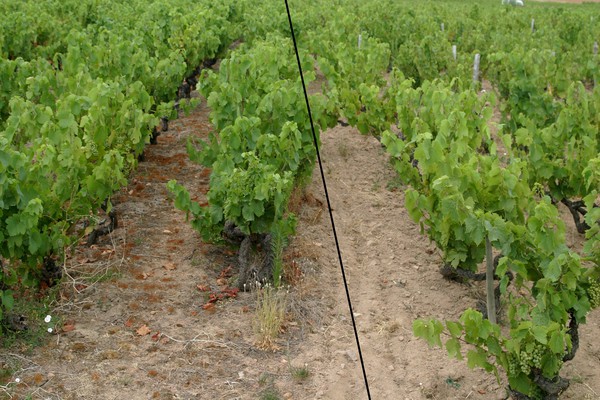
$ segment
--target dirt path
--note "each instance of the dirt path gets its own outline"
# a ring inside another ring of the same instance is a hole
[[[338,127],[324,134],[322,151],[330,196],[346,269],[373,399],[505,399],[504,383],[500,386],[494,378],[481,371],[470,371],[464,361],[450,360],[441,349],[432,349],[412,335],[412,321],[416,318],[456,319],[466,307],[475,307],[477,300],[485,298],[482,285],[462,285],[445,281],[437,271],[441,260],[437,250],[419,231],[419,227],[412,222],[402,206],[404,202],[401,190],[392,192],[385,187],[396,175],[388,165],[383,149],[374,138],[360,136],[354,129]],[[323,398],[340,399],[366,398],[353,344],[347,338],[344,343],[332,339],[328,342],[323,339],[321,351],[326,352],[331,360],[325,368]],[[593,339],[600,329],[598,311],[590,315],[587,325],[582,327],[583,346],[573,362],[564,367],[565,375],[573,379],[572,386],[562,398],[579,399],[600,399],[600,375],[596,372],[600,361],[600,347]],[[339,289],[334,313],[337,317],[329,330],[330,336],[353,338],[344,293]],[[331,248],[324,249],[321,259],[326,270],[339,270]],[[350,366],[349,373],[339,373]],[[332,277],[338,286],[341,280]],[[571,222],[570,231],[576,230]]]
[[[201,199],[207,189],[208,171],[188,161],[185,146],[188,135],[206,136],[209,131],[208,111],[203,104],[191,115],[172,122],[169,131],[159,137],[157,146],[150,146],[129,187],[116,199],[121,227],[90,249],[82,245],[67,266],[72,277],[63,290],[64,298],[54,313],[62,316],[68,331],[53,336],[47,345],[28,354],[0,351],[0,361],[15,370],[8,390],[0,392],[0,398],[68,399],[357,399],[366,397],[334,243],[318,170],[299,209],[300,224],[285,257],[302,276],[288,294],[289,316],[276,353],[257,349],[252,325],[257,295],[248,292],[217,302],[214,308],[202,309],[210,293],[199,291],[198,285],[217,294],[227,287],[227,268],[236,264],[233,250],[202,243],[181,212],[175,211],[165,187],[167,180],[177,179]],[[338,127],[322,134],[322,157],[373,399],[504,399],[504,391],[490,375],[467,369],[465,363],[448,359],[443,350],[433,350],[412,335],[412,321],[418,317],[456,318],[467,306],[474,306],[481,288],[445,282],[437,272],[440,256],[404,211],[401,190],[390,191],[386,186],[396,178],[379,143],[348,128]],[[600,334],[599,318],[596,311],[582,329],[582,345],[574,361],[564,368],[573,382],[564,399],[600,399],[600,343],[592,339]],[[293,370],[305,366],[310,373],[307,379],[295,379]]]

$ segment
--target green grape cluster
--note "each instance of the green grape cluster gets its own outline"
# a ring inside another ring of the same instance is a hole
[[[520,363],[520,368],[523,373],[527,375],[531,374],[531,366],[533,359],[532,354],[525,351],[521,351],[519,355]]]
[[[600,306],[600,281],[595,279],[594,279],[590,281],[590,286],[587,291],[591,306],[594,309]]]
[[[541,369],[542,365],[542,358],[545,351],[545,347],[539,343],[535,343],[533,348],[531,352],[525,351],[521,351],[519,355],[520,363],[520,367],[522,372],[528,376],[531,372],[531,368]]]
[[[541,197],[543,197],[545,193],[545,189],[543,185],[537,182],[535,182],[532,188],[532,191],[537,195]]]
[[[508,357],[508,370],[507,372],[509,376],[514,377],[518,375],[520,371],[520,366],[519,361],[515,354],[511,353],[509,353],[507,359]]]
[[[87,144],[86,148],[87,152],[87,157],[90,158],[95,157],[98,155],[98,151],[96,143],[92,141],[89,141]]]

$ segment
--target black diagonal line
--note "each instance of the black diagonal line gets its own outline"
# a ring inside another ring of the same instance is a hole
[[[361,365],[366,390],[368,398],[370,400],[371,398],[367,376],[354,315],[348,286],[347,283],[344,266],[336,230],[326,182],[321,160],[316,133],[315,132],[310,106],[302,69],[297,45],[294,31],[290,12],[287,0],[285,0],[286,9],[297,62],[300,76],[302,84],[314,142],[322,181],[328,208],[333,233],[339,262],[344,285],[350,314]]]

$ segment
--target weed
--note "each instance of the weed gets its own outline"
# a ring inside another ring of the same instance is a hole
[[[254,323],[255,333],[258,335],[257,346],[264,349],[277,350],[276,340],[282,328],[284,322],[287,305],[287,297],[284,291],[276,289],[269,285],[257,289],[257,302],[255,319]]]
[[[395,177],[387,183],[386,188],[389,191],[393,192],[403,188],[405,186],[400,177],[398,176],[396,177]]]
[[[274,225],[271,234],[271,248],[273,260],[273,280],[275,289],[280,287],[283,274],[284,266],[282,258],[283,258],[283,251],[288,243],[287,237],[293,234],[296,226],[296,220],[292,218],[287,218]]]
[[[201,265],[201,258],[199,257],[195,257],[195,256],[191,258],[191,262],[190,262],[193,267],[197,267]]]
[[[109,268],[104,271],[104,272],[94,276],[89,279],[90,283],[92,284],[96,283],[109,281],[114,280],[116,280],[122,277],[122,272],[118,270],[113,268]]]
[[[0,321],[0,348],[19,348],[23,351],[28,351],[36,347],[45,344],[50,335],[48,329],[60,326],[62,322],[58,319],[53,320],[51,324],[44,321],[45,318],[49,311],[48,305],[56,296],[56,290],[51,290],[47,295],[40,299],[25,290],[17,296],[13,308],[5,321]]]
[[[258,378],[258,384],[261,386],[265,386],[269,381],[269,377],[271,376],[265,372],[263,372]]]
[[[260,394],[260,399],[263,400],[277,400],[281,399],[280,395],[277,389],[273,387],[268,387],[267,389],[263,390]]]
[[[264,386],[273,382],[273,377],[268,373],[264,372],[259,376],[258,383],[260,387]]]
[[[310,372],[307,365],[305,364],[304,366],[300,367],[291,367],[290,370],[292,377],[295,381],[299,383],[304,381],[309,377],[310,373]]]
[[[347,161],[349,152],[348,149],[348,148],[345,142],[341,142],[338,146],[338,152],[344,161]]]

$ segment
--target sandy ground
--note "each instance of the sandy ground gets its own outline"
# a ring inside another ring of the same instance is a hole
[[[66,266],[71,276],[63,286],[62,299],[52,314],[62,318],[65,331],[50,336],[47,344],[27,353],[0,349],[0,364],[16,370],[9,380],[0,383],[0,399],[268,399],[367,399],[320,174],[317,169],[302,201],[298,201],[299,226],[285,257],[289,270],[295,271],[295,285],[289,289],[287,319],[275,352],[258,349],[253,325],[257,294],[245,293],[218,301],[206,311],[203,307],[210,292],[218,294],[227,288],[228,267],[236,268],[234,250],[203,243],[185,220],[183,213],[176,211],[164,184],[176,178],[201,201],[207,189],[209,171],[189,162],[184,146],[189,135],[205,137],[210,129],[207,108],[203,104],[191,115],[172,122],[170,128],[147,152],[147,160],[140,165],[127,188],[115,199],[121,227],[91,248],[81,245]],[[438,272],[440,254],[407,216],[401,188],[393,184],[395,176],[378,141],[361,135],[356,130],[339,126],[322,134],[322,160],[371,393],[373,399],[505,399],[504,383],[480,370],[469,370],[463,361],[450,360],[442,349],[432,349],[412,335],[412,321],[420,316],[453,319],[483,296],[482,286],[446,282]],[[563,399],[599,399],[600,391],[600,341],[600,315],[595,311],[581,330],[581,347],[574,361],[564,366],[564,375],[573,380]],[[307,379],[294,379],[297,367],[309,370]],[[570,238],[581,241],[571,226]]]

